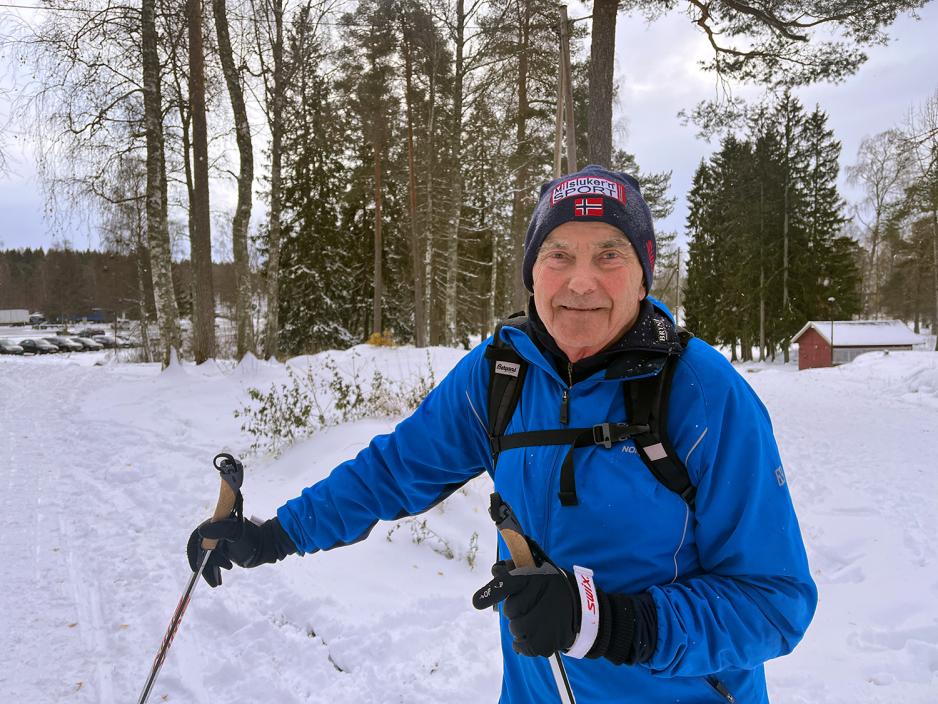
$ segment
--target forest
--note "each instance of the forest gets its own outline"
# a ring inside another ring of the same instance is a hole
[[[152,320],[158,335],[153,357],[168,361],[171,347],[181,348],[180,318],[190,318],[192,335],[183,352],[199,362],[219,354],[275,357],[357,344],[373,335],[418,346],[466,344],[528,301],[518,275],[524,233],[541,182],[591,162],[636,175],[656,219],[669,215],[675,202],[670,172],[645,172],[634,156],[612,144],[616,18],[635,15],[650,22],[671,11],[688,13],[713,54],[701,71],[765,88],[765,99],[744,106],[719,98],[689,111],[697,125],[719,137],[714,153],[701,161],[690,193],[685,252],[678,250],[678,233],[659,231],[655,296],[677,311],[692,330],[712,342],[788,356],[790,336],[810,317],[896,316],[927,326],[938,314],[938,94],[925,100],[905,125],[868,139],[849,176],[866,195],[862,203],[846,203],[836,188],[841,150],[822,106],[802,106],[791,89],[821,81],[837,81],[859,70],[864,47],[883,42],[894,19],[925,4],[920,0],[889,0],[837,8],[828,3],[594,1],[589,15],[570,19],[555,4],[537,1],[332,0],[44,0],[33,19],[5,17],[1,43],[30,76],[18,90],[15,113],[42,146],[37,158],[51,221],[80,212],[97,224],[101,252],[29,250],[0,255],[0,305],[66,315],[92,304]],[[236,328],[235,349],[218,351],[216,324],[219,314]]]

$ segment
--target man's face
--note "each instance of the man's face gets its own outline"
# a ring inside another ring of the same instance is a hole
[[[554,229],[540,248],[533,269],[534,299],[537,310],[547,329],[558,345],[573,362],[599,352],[622,335],[637,319],[641,300],[646,296],[641,264],[631,244],[621,231],[607,223],[570,221]]]

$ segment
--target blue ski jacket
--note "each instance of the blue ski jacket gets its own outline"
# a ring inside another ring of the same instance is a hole
[[[489,365],[483,354],[491,338],[467,354],[407,419],[278,510],[279,521],[302,554],[364,540],[379,519],[392,520],[426,511],[484,470],[494,476],[495,488],[514,510],[522,526],[558,566],[571,571],[574,564],[593,569],[596,586],[607,592],[651,594],[657,611],[658,639],[651,659],[639,665],[614,665],[608,659],[563,659],[578,704],[681,702],[685,704],[734,701],[744,704],[768,703],[763,663],[793,650],[813,617],[817,596],[767,410],[750,387],[720,353],[694,337],[680,357],[673,379],[667,419],[671,442],[697,489],[696,510],[658,482],[643,463],[631,440],[611,447],[589,446],[574,450],[578,506],[562,506],[558,498],[560,469],[567,446],[526,447],[502,451],[495,473],[486,431]],[[557,428],[562,394],[569,394],[569,428],[627,420],[621,378],[606,379],[604,370],[570,386],[525,332],[506,326],[500,334],[529,364],[521,399],[505,434]],[[501,617],[504,674],[500,704],[524,704],[559,701],[548,660],[515,655],[506,619]],[[716,680],[736,699],[717,692]]]

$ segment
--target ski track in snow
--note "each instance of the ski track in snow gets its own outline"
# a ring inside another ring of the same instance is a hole
[[[389,421],[365,421],[329,429],[287,451],[278,460],[245,456],[249,442],[231,413],[244,402],[246,385],[261,387],[285,378],[284,367],[251,360],[232,371],[215,364],[174,367],[162,373],[154,365],[90,365],[97,356],[76,355],[72,358],[0,359],[0,526],[0,610],[0,698],[13,702],[135,702],[189,574],[183,547],[192,528],[212,512],[219,482],[210,460],[220,450],[246,457],[245,512],[267,518],[283,502],[357,452],[374,434],[394,427]],[[767,664],[773,704],[938,703],[938,388],[938,357],[916,355],[868,356],[839,369],[802,372],[763,364],[740,368],[770,410],[820,593],[819,611],[803,643],[793,654]],[[458,553],[451,561],[434,552],[434,537],[415,544],[411,522],[380,523],[365,543],[253,570],[226,572],[220,589],[198,585],[150,700],[204,704],[219,702],[477,703],[497,701],[501,668],[494,614],[474,612],[468,596],[487,579],[495,538],[485,510],[490,486],[482,478],[421,518]],[[373,363],[400,376],[426,364],[424,351],[358,349],[366,368]],[[461,355],[454,350],[431,350],[438,379]],[[463,559],[473,532],[480,534],[475,570]]]

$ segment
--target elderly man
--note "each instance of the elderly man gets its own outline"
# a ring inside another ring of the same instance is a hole
[[[792,650],[812,619],[817,596],[766,408],[722,355],[700,340],[678,331],[665,308],[646,296],[653,280],[655,241],[649,212],[633,177],[592,166],[544,185],[526,237],[522,280],[533,294],[526,318],[508,320],[492,337],[467,355],[407,420],[278,510],[277,517],[259,526],[235,518],[198,527],[189,541],[190,563],[196,568],[201,537],[223,539],[203,574],[213,586],[219,583],[218,567],[274,562],[291,553],[310,553],[364,540],[378,519],[395,519],[427,510],[484,470],[492,475],[497,491],[513,508],[537,553],[557,570],[518,569],[508,560],[494,564],[494,579],[473,597],[478,609],[500,603],[504,667],[501,703],[557,701],[557,688],[546,656],[560,651],[573,691],[580,702],[768,702],[762,663]]]

